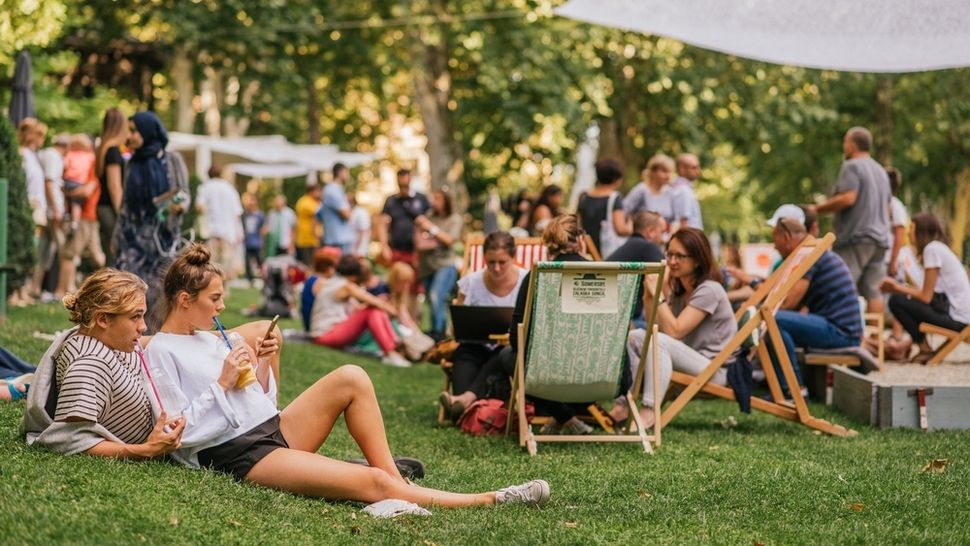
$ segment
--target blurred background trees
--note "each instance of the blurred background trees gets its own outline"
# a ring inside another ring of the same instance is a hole
[[[635,183],[644,160],[655,153],[697,152],[705,169],[698,190],[708,229],[718,229],[727,240],[764,235],[763,218],[782,202],[806,203],[829,190],[839,170],[842,134],[852,125],[869,126],[877,136],[877,157],[904,172],[903,198],[913,210],[926,209],[946,217],[954,237],[963,240],[970,214],[970,106],[967,70],[884,76],[832,72],[763,64],[688,46],[674,40],[588,25],[552,15],[562,0],[364,0],[349,2],[317,0],[32,0],[15,0],[0,18],[0,102],[7,103],[15,51],[26,47],[33,53],[37,112],[56,131],[96,131],[104,107],[155,108],[171,129],[221,135],[281,133],[296,142],[331,143],[356,151],[383,150],[387,163],[407,164],[412,158],[395,157],[387,142],[404,130],[425,135],[431,186],[450,186],[473,212],[483,206],[487,187],[505,194],[550,183],[572,184],[574,154],[590,124],[600,126],[600,155],[621,159],[628,168],[627,185]]]

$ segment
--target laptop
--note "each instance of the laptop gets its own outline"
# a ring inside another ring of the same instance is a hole
[[[456,305],[452,304],[450,307],[454,336],[456,340],[462,343],[495,343],[488,337],[492,335],[508,334],[512,321],[513,307],[499,307]]]

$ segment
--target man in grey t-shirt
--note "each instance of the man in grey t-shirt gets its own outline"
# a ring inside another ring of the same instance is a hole
[[[888,177],[884,168],[870,156],[872,140],[870,132],[862,127],[853,127],[847,131],[843,141],[844,161],[831,198],[817,207],[817,213],[835,213],[834,223],[836,238],[834,250],[847,264],[860,294],[867,299],[869,312],[882,312],[885,306],[878,286],[886,274],[885,255],[891,244],[890,236],[889,207],[891,192]]]

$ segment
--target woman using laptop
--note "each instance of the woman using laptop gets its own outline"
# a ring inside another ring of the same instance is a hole
[[[514,264],[515,247],[514,238],[506,232],[494,232],[487,236],[483,244],[485,268],[465,277],[458,282],[459,293],[455,303],[459,305],[501,307],[514,308],[516,296],[527,272]],[[492,344],[472,343],[461,343],[453,354],[452,391],[456,393],[464,393],[468,391],[482,367],[499,352],[500,348]],[[439,400],[445,408],[446,413],[453,421],[457,421],[465,409],[465,405],[455,400],[449,392],[443,392]]]

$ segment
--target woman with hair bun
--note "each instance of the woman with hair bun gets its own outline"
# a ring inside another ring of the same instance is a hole
[[[510,329],[510,346],[504,348],[494,357],[484,364],[474,377],[468,389],[454,396],[444,392],[441,396],[441,401],[449,414],[454,415],[486,394],[489,377],[496,375],[512,376],[517,348],[517,331],[515,326],[524,320],[525,309],[531,272],[526,272],[517,291],[513,313],[512,327]],[[561,215],[551,219],[542,234],[542,241],[548,250],[549,260],[566,262],[589,261],[586,257],[585,233],[580,227],[577,218],[572,215]],[[590,434],[593,429],[576,417],[578,411],[590,404],[570,404],[529,397],[535,403],[537,412],[551,415],[555,421],[544,426],[540,434]]]
[[[48,350],[36,371],[21,429],[29,444],[37,443],[64,454],[84,453],[97,456],[132,459],[146,459],[170,453],[179,447],[184,424],[181,418],[169,419],[164,410],[154,419],[154,403],[143,385],[146,372],[135,350],[146,327],[144,321],[146,284],[135,275],[104,267],[88,277],[76,293],[66,295],[62,300],[76,327],[59,336]]]
[[[208,467],[231,475],[239,480],[311,497],[372,502],[388,499],[400,499],[425,506],[458,507],[509,503],[542,504],[549,498],[548,484],[540,479],[492,492],[476,494],[449,493],[416,486],[402,477],[391,455],[374,389],[364,369],[347,364],[321,378],[281,411],[276,406],[276,374],[267,360],[278,353],[279,330],[274,330],[268,339],[257,338],[254,348],[244,343],[230,350],[218,334],[208,331],[212,321],[224,308],[222,274],[204,246],[194,245],[181,254],[165,275],[163,287],[168,311],[159,333],[153,339],[146,352],[165,407],[183,415],[186,424],[181,446],[172,456],[180,462],[192,468]],[[370,466],[363,466],[331,459],[317,453],[341,416]],[[256,382],[240,385],[240,375],[255,366]]]

